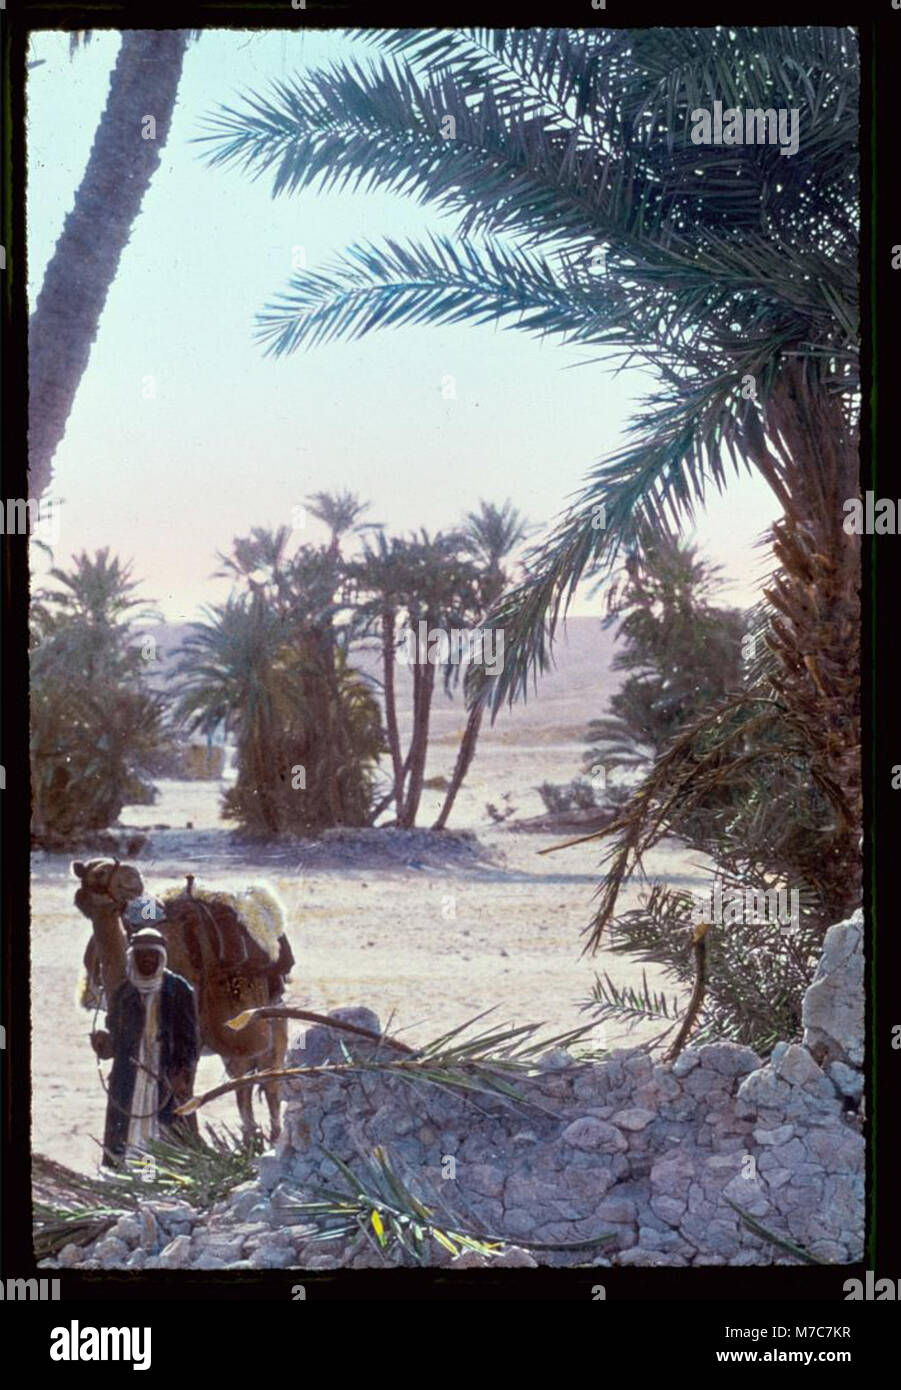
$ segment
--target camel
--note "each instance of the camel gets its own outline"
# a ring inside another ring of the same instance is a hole
[[[254,1019],[238,1032],[227,1026],[228,1020],[247,1010],[270,1004],[270,990],[266,974],[221,964],[221,941],[211,914],[205,912],[208,928],[188,935],[182,923],[157,920],[153,924],[167,940],[168,967],[188,981],[194,988],[202,1048],[221,1057],[230,1078],[237,1079],[253,1072],[283,1068],[287,1048],[287,1023],[285,1019]],[[107,1004],[126,976],[127,933],[121,917],[128,904],[145,892],[141,874],[132,866],[109,858],[72,863],[72,872],[81,881],[74,903],[93,925],[92,939],[103,992]],[[261,1083],[270,1115],[270,1140],[274,1143],[280,1133],[280,1082],[271,1079]],[[249,1141],[254,1132],[252,1082],[237,1089],[236,1098],[245,1140]],[[89,978],[81,1003],[90,1008],[102,1000]]]

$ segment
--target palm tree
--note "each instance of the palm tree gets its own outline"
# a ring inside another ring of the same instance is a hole
[[[284,755],[282,733],[291,709],[291,686],[280,658],[283,634],[279,623],[260,593],[230,597],[224,604],[204,609],[205,620],[194,623],[179,651],[181,683],[179,715],[189,729],[208,733],[220,726],[237,735],[239,775],[235,793],[243,804],[252,805],[256,813],[245,818],[272,835],[283,829],[278,802],[278,787],[291,777]]]
[[[132,564],[121,562],[118,556],[110,557],[109,547],[104,547],[91,556],[85,550],[73,558],[73,568],[68,572],[57,567],[50,569],[50,576],[60,587],[56,589],[44,588],[35,602],[38,607],[52,602],[62,622],[82,621],[112,626],[123,622],[128,614],[132,618],[160,618],[158,613],[145,599],[134,596],[140,582],[132,578]]]
[[[468,512],[463,532],[468,548],[480,566],[483,609],[480,618],[487,614],[499,600],[509,580],[501,563],[527,535],[526,521],[508,499],[500,508],[480,499],[479,510]],[[474,700],[470,706],[466,725],[444,802],[433,828],[439,831],[445,827],[457,795],[473,761],[485,709],[484,701]]]
[[[34,837],[40,842],[59,845],[87,830],[105,829],[114,822],[149,772],[162,740],[163,699],[147,687],[144,664],[132,641],[134,620],[160,617],[156,611],[136,595],[131,568],[104,549],[90,557],[86,552],[74,557],[71,570],[52,568],[49,578],[56,583],[39,590],[31,605],[31,728],[30,747]]]
[[[528,524],[509,499],[499,507],[480,498],[478,509],[467,513],[463,529],[469,548],[482,567],[487,607],[492,605],[500,595],[505,584],[501,563],[528,534]]]
[[[406,244],[357,245],[321,272],[299,274],[259,318],[260,339],[274,354],[401,323],[492,322],[599,348],[608,361],[642,364],[660,383],[632,422],[628,444],[593,469],[580,496],[528,559],[527,578],[499,604],[490,622],[505,629],[506,657],[503,675],[475,695],[493,706],[526,694],[531,676],[547,668],[556,627],[583,575],[608,574],[620,551],[692,518],[712,487],[722,490],[729,470],[757,469],[783,512],[773,529],[770,642],[778,660],[768,688],[804,730],[814,779],[834,811],[822,849],[851,909],[860,893],[859,538],[844,534],[842,503],[858,494],[857,129],[858,63],[851,28],[738,26],[717,29],[359,31],[391,55],[367,67],[339,63],[252,98],[246,110],[219,109],[208,136],[211,162],[273,172],[274,194],[334,185],[399,189],[458,218],[457,235]],[[776,144],[700,145],[692,142],[692,111],[718,102],[748,111],[798,110],[800,148],[787,158]],[[597,248],[605,248],[605,269],[597,274]]]
[[[430,649],[429,634],[434,631],[448,633],[456,629],[465,629],[478,604],[478,571],[465,554],[465,543],[461,532],[431,535],[423,528],[408,544],[407,555],[411,574],[404,601],[409,623],[415,639],[411,645],[413,657],[413,725],[407,761],[409,777],[404,803],[398,817],[399,826],[412,827],[415,823],[424,782],[431,710],[439,664],[436,653]],[[444,665],[444,685],[448,689],[458,670],[450,656]]]
[[[720,583],[720,567],[706,562],[694,546],[679,539],[654,538],[627,556],[622,577],[608,588],[606,626],[617,625],[617,650],[611,668],[631,673],[609,700],[610,715],[590,721],[586,741],[593,745],[585,757],[586,769],[595,764],[632,770],[651,764],[683,727],[742,685],[742,640],[748,620],[740,610],[716,606],[713,601]]]
[[[184,53],[191,31],[151,29],[124,32],[105,107],[82,181],[51,259],[29,323],[29,491],[38,499],[49,485],[54,454],[63,437],[76,392],[88,362],[107,296],[167,140],[181,75]],[[91,36],[86,33],[72,36],[72,49]],[[151,116],[156,126],[145,125]]]
[[[368,542],[360,560],[346,564],[346,574],[353,588],[354,630],[357,637],[377,633],[381,647],[387,740],[392,762],[393,786],[378,811],[394,800],[398,825],[407,828],[414,826],[423,788],[432,705],[440,661],[430,645],[428,633],[466,627],[467,620],[479,610],[479,570],[467,554],[463,532],[430,535],[424,530],[408,538],[378,536],[374,545]],[[406,757],[402,754],[396,698],[397,645],[404,625],[413,639],[410,645],[413,687],[411,735]],[[449,688],[458,669],[448,655],[442,671],[445,687]]]
[[[351,491],[333,492],[324,490],[313,494],[307,499],[307,505],[312,515],[326,524],[331,532],[330,551],[337,556],[340,552],[341,537],[349,531],[360,532],[371,527],[358,524],[359,518],[372,504],[361,502],[358,496]]]
[[[404,543],[398,538],[388,538],[380,530],[376,537],[366,540],[362,557],[345,565],[345,573],[352,592],[354,634],[360,638],[376,632],[380,644],[386,737],[392,764],[392,779],[390,791],[375,808],[373,820],[393,801],[400,816],[406,772],[401,746],[397,706],[396,681],[398,622],[402,620],[404,596]]]
[[[250,535],[235,539],[230,555],[219,555],[223,570],[235,578],[237,587],[225,604],[206,610],[206,621],[194,625],[181,650],[182,685],[179,712],[187,727],[208,732],[222,723],[237,734],[239,772],[236,786],[226,794],[225,807],[247,825],[274,835],[286,830],[365,824],[369,819],[374,768],[383,746],[377,701],[363,679],[349,666],[342,636],[335,623],[338,571],[331,550],[303,547],[289,558],[286,553],[289,530],[254,528]],[[295,781],[298,768],[303,768],[303,782]]]

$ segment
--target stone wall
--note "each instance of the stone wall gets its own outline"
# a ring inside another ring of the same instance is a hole
[[[641,1050],[621,1050],[598,1062],[578,1062],[562,1051],[545,1054],[535,1075],[516,1081],[523,1103],[423,1086],[376,1073],[317,1075],[288,1085],[282,1140],[260,1163],[259,1177],[201,1220],[179,1209],[175,1223],[155,1208],[150,1214],[163,1228],[156,1243],[134,1238],[131,1217],[85,1257],[89,1264],[123,1263],[131,1267],[322,1267],[376,1265],[382,1260],[365,1235],[334,1245],[311,1244],[309,1227],[299,1220],[295,1204],[340,1176],[332,1155],[357,1168],[381,1146],[405,1181],[444,1225],[502,1238],[509,1246],[500,1263],[567,1265],[740,1265],[796,1262],[794,1254],[750,1228],[737,1209],[821,1261],[844,1263],[862,1259],[864,1230],[863,1043],[864,1019],[862,913],[829,930],[817,975],[804,1000],[804,1044],[779,1043],[765,1063],[746,1047],[720,1044],[688,1049],[672,1064],[655,1063]],[[323,1026],[310,1027],[290,1051],[289,1066],[317,1065],[346,1049],[359,1056],[371,1055],[370,1045]],[[367,1009],[344,1009],[332,1016],[379,1031],[379,1020]],[[467,1252],[456,1264],[482,1264],[486,1257]],[[85,1255],[64,1253],[63,1263],[82,1263]],[[450,1263],[450,1256],[436,1247],[435,1263]]]

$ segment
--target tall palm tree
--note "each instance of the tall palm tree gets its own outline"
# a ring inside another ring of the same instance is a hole
[[[489,608],[501,594],[506,581],[501,564],[528,534],[528,523],[508,498],[500,507],[481,498],[477,510],[466,513],[463,531],[469,549],[482,567],[486,604]]]
[[[393,786],[378,811],[394,800],[398,825],[406,828],[414,826],[423,788],[432,707],[441,659],[429,642],[429,633],[463,628],[479,608],[480,571],[469,556],[463,532],[430,535],[424,530],[408,539],[381,535],[366,545],[361,559],[347,563],[346,572],[353,589],[354,631],[357,637],[377,633],[381,648],[387,741],[392,760]],[[412,661],[412,729],[406,756],[402,753],[397,709],[396,674],[398,644],[404,626],[412,639],[409,650]],[[442,671],[445,687],[449,687],[457,670],[449,654]]]
[[[439,664],[436,653],[431,649],[428,634],[434,631],[448,633],[456,629],[465,629],[477,609],[479,574],[465,554],[464,537],[458,532],[431,535],[424,529],[407,544],[410,579],[404,598],[410,629],[415,635],[411,648],[413,656],[413,724],[407,762],[409,777],[404,801],[398,817],[398,825],[411,828],[415,823],[424,783],[431,711]],[[458,669],[450,658],[444,665],[444,684],[448,689]]]
[[[76,393],[87,364],[106,300],[134,224],[168,138],[189,30],[124,31],[103,115],[98,126],[87,167],[51,259],[29,323],[29,492],[38,499],[50,484],[53,456],[63,437]],[[73,48],[90,37],[88,33],[73,36]],[[154,129],[145,123],[152,116]]]
[[[354,492],[347,490],[341,492],[324,490],[315,493],[306,499],[310,513],[328,526],[331,534],[330,547],[332,554],[339,555],[342,536],[349,531],[359,532],[371,528],[359,525],[359,519],[369,508],[371,504],[362,502]]]
[[[353,593],[353,626],[356,637],[376,633],[380,644],[386,738],[392,765],[392,779],[390,791],[376,809],[374,819],[394,800],[399,817],[402,808],[406,769],[401,747],[397,705],[396,679],[398,624],[402,619],[405,588],[405,546],[400,537],[389,538],[380,530],[374,538],[367,538],[362,557],[345,565],[345,572]]]
[[[259,317],[260,340],[275,353],[401,323],[494,322],[599,348],[609,361],[644,365],[660,383],[631,424],[628,444],[593,469],[580,496],[529,559],[527,578],[499,604],[491,621],[506,633],[504,674],[478,694],[494,707],[526,693],[531,675],[547,668],[556,626],[583,575],[608,572],[621,549],[691,518],[732,470],[757,469],[783,512],[771,536],[777,567],[768,591],[773,613],[769,639],[779,661],[769,688],[805,729],[812,751],[811,772],[835,813],[822,850],[853,908],[860,892],[859,538],[844,534],[842,502],[858,494],[857,137],[858,64],[855,34],[848,27],[738,27],[717,29],[360,31],[390,54],[369,67],[339,63],[252,98],[245,110],[219,109],[208,136],[210,161],[273,174],[274,194],[335,185],[399,189],[458,217],[457,235],[404,244],[356,245],[323,271],[301,274]],[[716,102],[746,111],[797,110],[799,148],[786,156],[775,143],[696,145],[692,112]]]
[[[463,532],[468,548],[479,563],[483,606],[481,617],[488,613],[499,600],[508,581],[502,563],[528,533],[525,520],[509,500],[500,507],[480,499],[479,509],[467,514]],[[474,758],[486,706],[483,701],[473,700],[470,705],[467,721],[445,798],[433,829],[444,829],[457,796]]]

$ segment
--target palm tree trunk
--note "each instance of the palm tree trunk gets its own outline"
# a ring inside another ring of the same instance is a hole
[[[776,694],[806,733],[815,784],[833,808],[833,824],[822,845],[821,887],[825,901],[832,904],[829,920],[839,920],[859,905],[862,888],[862,865],[859,844],[862,827],[862,785],[859,676],[860,648],[860,537],[845,533],[843,502],[859,495],[859,459],[856,433],[848,423],[839,401],[807,390],[802,368],[786,374],[785,388],[767,402],[767,438],[780,453],[791,486],[792,510],[773,527],[774,551],[780,569],[766,593],[776,611],[768,638],[780,660],[781,671],[773,682]]]
[[[43,801],[43,794],[44,786],[40,768],[33,747],[30,751],[30,764],[32,804],[31,836],[38,844],[42,844],[46,835],[46,828]]]
[[[324,632],[321,628],[313,628],[314,670],[322,672],[322,677],[317,676],[314,681],[320,697],[324,694],[325,754],[325,788],[330,826],[335,827],[345,824],[347,820],[342,789],[339,779],[339,767],[346,765],[346,737],[342,726],[339,687],[334,661],[334,636],[330,628]]]
[[[439,830],[444,828],[457,795],[470,767],[474,757],[484,711],[484,703],[478,703],[471,708],[457,757],[453,773],[440,814],[432,829]]]
[[[408,760],[409,766],[409,781],[407,795],[402,814],[399,818],[399,824],[405,828],[414,827],[423,785],[428,742],[430,711],[436,672],[436,666],[427,659],[414,665],[414,721]]]
[[[84,176],[47,270],[29,325],[29,491],[38,499],[50,484],[52,459],[64,435],[71,408],[95,340],[101,315],[124,249],[167,140],[180,79],[187,36],[183,30],[124,31],[107,101]],[[149,116],[156,122],[153,138],[145,138]]]
[[[396,704],[395,671],[396,654],[395,649],[395,614],[393,610],[386,610],[382,619],[382,645],[386,730],[394,777],[394,799],[399,823],[403,805],[403,786],[405,774],[401,751]]]
[[[278,834],[281,827],[279,809],[273,796],[272,775],[275,753],[275,746],[265,729],[258,729],[253,732],[253,753],[252,760],[254,784],[260,818],[265,829],[271,834]]]

